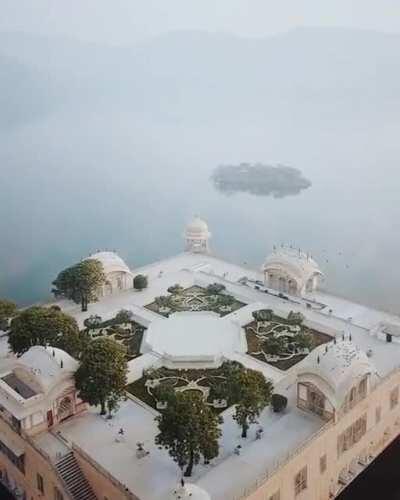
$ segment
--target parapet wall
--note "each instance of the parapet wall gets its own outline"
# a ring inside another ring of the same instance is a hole
[[[400,371],[398,369],[388,376],[363,400],[347,413],[336,423],[330,422],[319,431],[305,443],[291,453],[273,468],[265,472],[263,476],[237,495],[234,499],[263,500],[280,490],[280,498],[287,500],[327,500],[336,496],[344,486],[339,483],[339,479],[347,476],[349,483],[358,473],[348,474],[361,466],[358,461],[373,460],[400,434],[400,403],[391,409],[390,396],[392,389],[400,385]],[[363,415],[367,415],[367,431],[359,441],[343,453],[338,452],[338,437]],[[307,488],[296,497],[294,483],[296,474],[307,466]],[[326,471],[321,471],[320,458],[326,456]],[[381,416],[379,421],[377,417],[377,408],[380,408]]]

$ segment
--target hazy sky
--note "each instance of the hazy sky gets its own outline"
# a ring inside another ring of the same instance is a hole
[[[150,36],[173,30],[186,29],[193,29],[230,32],[246,36],[261,36],[281,32],[299,26],[341,26],[400,33],[400,0],[394,0],[0,0],[0,30],[66,35],[86,40],[117,44],[131,44]]]

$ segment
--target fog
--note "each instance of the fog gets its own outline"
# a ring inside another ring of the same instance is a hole
[[[209,222],[214,252],[227,258],[259,267],[274,244],[285,242],[311,252],[327,275],[324,287],[341,295],[398,312],[399,267],[396,259],[400,242],[399,170],[400,144],[398,139],[400,100],[400,35],[344,28],[302,28],[258,38],[200,31],[157,34],[129,46],[116,47],[96,35],[96,44],[58,36],[49,31],[46,36],[8,32],[0,35],[0,137],[0,294],[24,304],[48,297],[51,282],[59,270],[98,249],[115,249],[133,267],[181,251],[184,224],[197,212]],[[209,176],[217,165],[242,162],[281,163],[299,169],[313,186],[297,195],[278,199],[241,193],[227,197],[215,190]]]

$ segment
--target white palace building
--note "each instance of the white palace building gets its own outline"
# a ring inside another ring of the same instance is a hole
[[[57,348],[35,346],[18,359],[9,351],[5,332],[0,339],[0,479],[20,500],[174,500],[332,500],[379,455],[400,434],[400,317],[360,305],[319,290],[323,272],[307,253],[288,247],[277,247],[257,270],[223,261],[211,253],[208,224],[197,216],[184,231],[184,253],[132,270],[114,252],[102,252],[89,256],[102,262],[108,279],[96,303],[90,304],[88,312],[81,312],[79,306],[66,300],[56,302],[64,311],[75,317],[81,327],[88,316],[99,315],[104,320],[113,318],[122,308],[131,311],[135,322],[145,328],[139,356],[129,361],[128,383],[139,380],[147,368],[165,366],[171,368],[216,368],[225,360],[235,360],[252,369],[261,371],[274,385],[274,392],[284,395],[288,401],[286,409],[277,413],[267,406],[245,440],[240,437],[240,429],[232,418],[233,408],[224,409],[219,457],[209,463],[196,465],[189,484],[181,484],[181,471],[168,454],[153,443],[158,429],[154,419],[159,411],[129,393],[112,419],[101,417],[97,408],[92,408],[79,399],[72,376],[79,362]],[[276,316],[286,319],[290,312],[300,312],[304,318],[303,325],[324,336],[325,342],[302,356],[298,362],[283,370],[273,355],[262,359],[250,355],[244,327],[253,321],[253,311],[271,308]],[[158,297],[168,294],[168,288],[178,283],[185,290],[198,290],[215,283],[224,284],[225,290],[241,306],[234,310],[225,305],[224,314],[198,309],[196,292],[187,295],[188,311],[162,315],[148,307]],[[147,275],[148,287],[140,292],[133,289],[133,277],[138,274]],[[138,442],[146,452],[138,454]],[[121,427],[124,431],[123,438],[117,438]],[[262,426],[261,439],[257,431]]]

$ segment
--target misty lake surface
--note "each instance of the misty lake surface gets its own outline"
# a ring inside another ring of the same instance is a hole
[[[194,214],[199,214],[208,221],[212,235],[212,247],[215,254],[259,268],[274,245],[282,242],[295,245],[311,252],[326,274],[325,288],[343,296],[398,312],[400,218],[398,161],[400,150],[395,121],[387,123],[386,127],[354,121],[346,123],[325,122],[325,117],[308,119],[306,126],[300,116],[282,115],[278,128],[274,119],[242,124],[230,120],[210,123],[166,120],[155,123],[148,118],[103,108],[97,112],[56,113],[1,133],[0,144],[1,185],[0,190],[0,264],[0,295],[14,299],[22,305],[42,300],[49,296],[52,281],[61,269],[98,249],[115,249],[132,268],[180,252],[183,247],[182,234],[185,225]],[[227,197],[217,192],[209,180],[215,165],[242,161],[287,164],[300,169],[313,185],[298,195],[277,199],[240,193]]]

